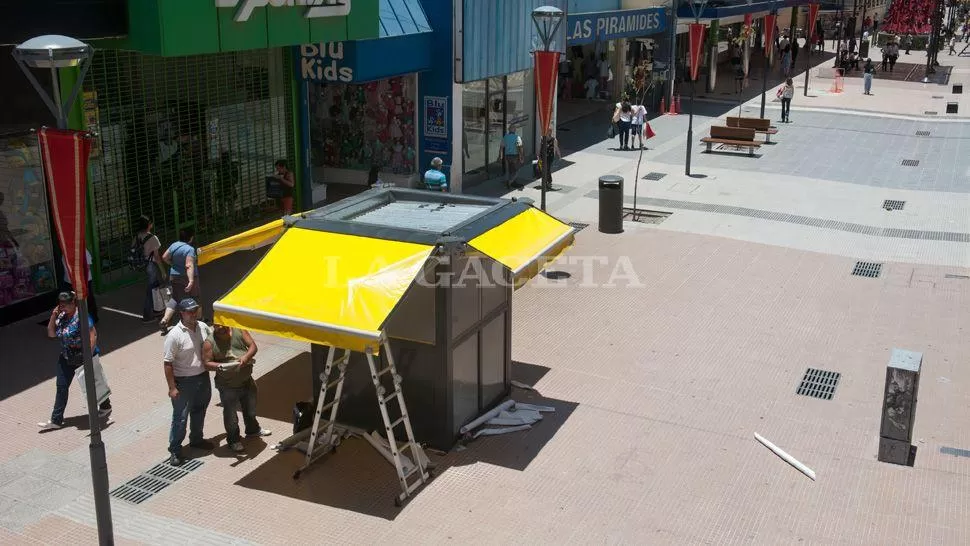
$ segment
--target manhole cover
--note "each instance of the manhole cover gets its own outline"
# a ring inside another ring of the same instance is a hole
[[[841,375],[840,373],[812,368],[808,368],[805,373],[796,391],[797,394],[830,401],[833,397]]]
[[[139,504],[149,499],[170,485],[202,466],[202,460],[193,459],[187,461],[181,466],[177,467],[164,463],[160,463],[149,470],[111,491],[111,496],[133,504]]]
[[[582,230],[588,227],[590,225],[586,223],[574,222],[569,222],[568,226],[569,225],[574,228],[577,232]]]
[[[938,112],[936,111],[924,111],[924,115],[938,115]]]
[[[929,131],[916,131],[916,136],[925,137],[927,137],[931,135],[931,132]]]
[[[624,219],[646,224],[661,224],[667,217],[672,216],[670,212],[641,209],[625,208],[623,210]]]
[[[660,180],[666,176],[666,173],[654,172],[650,172],[642,177],[642,179],[656,181]]]
[[[903,210],[906,201],[894,200],[885,200],[883,204],[883,208],[889,211],[894,210]]]
[[[867,262],[860,262],[862,261],[856,263],[851,274],[855,276],[859,276],[871,278],[876,278],[880,276],[882,264],[881,263]]]
[[[907,160],[902,160],[902,166],[905,166],[914,167],[919,165],[919,160],[909,159],[905,159]]]

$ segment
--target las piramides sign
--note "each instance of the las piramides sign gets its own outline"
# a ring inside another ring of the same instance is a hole
[[[348,16],[350,12],[352,0],[215,0],[215,7],[220,8],[236,8],[234,18],[235,22],[246,22],[257,8],[281,8],[306,7],[305,18],[310,19],[328,17]]]

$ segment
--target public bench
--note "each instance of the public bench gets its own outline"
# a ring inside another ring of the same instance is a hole
[[[756,133],[765,135],[765,143],[771,143],[770,136],[778,133],[777,128],[772,126],[770,120],[762,118],[744,117],[735,117],[729,116],[727,119],[727,126],[754,129]]]
[[[716,126],[710,127],[710,136],[702,138],[701,141],[707,145],[707,152],[711,152],[713,144],[717,143],[742,148],[747,147],[749,150],[749,155],[753,156],[755,148],[760,148],[761,143],[755,141],[755,129],[749,128]]]

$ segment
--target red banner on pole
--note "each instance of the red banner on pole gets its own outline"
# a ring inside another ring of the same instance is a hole
[[[86,177],[91,144],[85,133],[76,131],[42,128],[39,132],[40,149],[56,233],[68,268],[68,276],[79,300],[87,297],[87,266],[85,242],[85,229]]]
[[[752,24],[753,19],[753,15],[750,13],[748,13],[744,15],[744,27],[746,28],[750,28]]]
[[[689,26],[689,40],[690,66],[691,80],[696,81],[699,69],[703,43],[706,30],[706,25],[692,22]]]
[[[764,34],[765,38],[764,49],[766,57],[770,56],[773,48],[774,33],[777,15],[773,14],[769,14],[764,16]]]
[[[541,135],[545,136],[549,135],[553,104],[557,88],[559,57],[560,53],[553,51],[534,51],[536,97]]]
[[[809,6],[809,43],[814,39],[814,37],[819,9],[819,3],[810,3]]]

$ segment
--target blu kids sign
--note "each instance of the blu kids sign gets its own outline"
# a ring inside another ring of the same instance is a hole
[[[301,77],[306,81],[324,83],[338,82],[343,83],[349,83],[354,81],[353,59],[354,55],[353,42],[334,42],[332,43],[308,44],[300,46],[301,59],[300,66]]]
[[[309,19],[327,17],[337,17],[349,15],[351,8],[351,0],[215,0],[215,7],[220,8],[237,8],[233,19],[237,22],[246,22],[257,8],[269,8],[306,7],[304,18]]]
[[[581,45],[601,41],[606,41],[622,38],[642,37],[661,32],[666,28],[666,21],[663,8],[643,9],[598,12],[590,13],[570,14],[567,18],[567,45]]]

